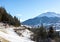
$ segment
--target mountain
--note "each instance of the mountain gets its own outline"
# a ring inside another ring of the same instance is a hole
[[[48,13],[43,13],[36,17],[31,19],[25,20],[27,21],[22,22],[23,25],[28,25],[32,26],[36,25],[40,25],[41,23],[45,24],[49,24],[54,23],[52,24],[59,23],[60,19],[60,14],[59,14],[52,12],[46,12]]]
[[[46,12],[48,13],[43,13],[36,17],[44,17],[42,16],[51,17],[60,17],[60,14],[59,14],[52,12]]]

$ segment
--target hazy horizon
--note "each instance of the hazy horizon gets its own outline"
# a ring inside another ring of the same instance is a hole
[[[60,0],[17,0],[19,1],[15,0],[6,0],[8,1],[4,0],[0,0],[0,6],[4,7],[7,11],[9,13],[13,16],[16,16],[20,19],[22,20],[20,21],[24,21],[28,19],[33,18],[41,14],[42,13],[49,12],[53,12],[60,13]]]

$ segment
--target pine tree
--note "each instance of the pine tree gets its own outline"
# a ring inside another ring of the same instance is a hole
[[[54,39],[55,35],[55,33],[53,28],[52,25],[49,29],[49,30],[48,34],[49,38]]]
[[[33,36],[34,37],[33,40],[36,40],[34,41],[39,42],[40,39],[42,39],[42,40],[47,38],[47,34],[46,30],[43,25],[41,27],[37,28],[36,27],[36,31]]]
[[[2,20],[2,16],[0,12],[0,23]]]
[[[15,27],[16,26],[20,26],[20,22],[16,16],[14,16]]]
[[[6,23],[10,25],[16,26],[20,26],[20,22],[16,16],[15,15],[13,19],[13,16],[12,16],[8,13],[7,12],[5,9],[6,8],[0,7],[0,22]]]

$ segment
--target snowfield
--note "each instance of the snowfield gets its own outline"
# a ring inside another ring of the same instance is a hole
[[[23,33],[21,30],[21,32],[23,36],[23,37],[18,35],[13,29],[14,28],[4,28],[0,27],[0,37],[1,37],[8,41],[9,42],[35,42],[30,39],[31,32],[29,30],[25,29]],[[3,42],[1,38],[0,41],[2,41]]]

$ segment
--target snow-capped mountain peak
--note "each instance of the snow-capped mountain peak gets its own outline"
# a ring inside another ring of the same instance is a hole
[[[35,18],[24,21],[22,24],[26,25],[30,25],[28,26],[33,25],[31,26],[36,25],[40,25],[41,23],[48,24],[54,23],[58,23],[59,20],[60,22],[60,14],[58,14],[54,12],[45,12],[47,13],[43,13],[36,17]]]
[[[44,17],[42,16],[51,17],[60,17],[60,14],[59,14],[52,12],[46,12],[48,13],[43,13],[36,17]]]

